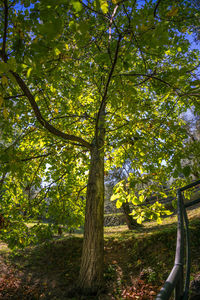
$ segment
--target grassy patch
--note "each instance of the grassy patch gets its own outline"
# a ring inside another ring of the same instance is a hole
[[[6,253],[10,252],[10,250],[7,245],[7,244],[0,241],[0,255]]]
[[[129,232],[126,226],[110,227],[105,227],[105,262],[104,266],[105,292],[97,297],[91,299],[153,299],[167,277],[174,263],[174,259],[176,243],[176,228],[177,216],[172,216],[165,219],[160,226],[155,222],[145,222],[143,227]],[[56,238],[52,241],[44,243],[35,247],[30,247],[14,253],[8,251],[5,244],[0,244],[1,273],[0,288],[0,299],[67,299],[67,293],[77,280],[79,272],[82,242],[82,234],[77,233],[65,235],[61,238]],[[199,255],[200,239],[200,208],[189,210],[192,260],[192,277],[199,271],[200,259]],[[82,297],[81,299],[90,299]]]

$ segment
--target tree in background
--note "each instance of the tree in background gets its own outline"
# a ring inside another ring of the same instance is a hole
[[[127,197],[121,204],[118,200],[118,197],[112,196],[114,186],[123,180],[124,184],[124,189],[126,189],[127,180],[131,171],[130,167],[129,166],[130,164],[127,160],[122,167],[117,169],[115,168],[111,169],[109,173],[106,177],[105,183],[107,188],[110,192],[108,196],[110,201],[115,200],[117,200],[117,208],[121,208],[125,218],[125,221],[129,229],[132,230],[140,226],[134,218],[129,214],[131,214],[131,210],[129,202],[127,201]]]
[[[84,238],[80,273],[78,285],[83,293],[95,293],[103,284],[103,219],[104,197],[104,175],[113,167],[121,167],[128,157],[134,169],[141,173],[150,172],[158,177],[162,175],[161,169],[167,171],[174,157],[173,153],[182,150],[182,141],[185,137],[185,131],[178,116],[193,104],[199,107],[195,100],[196,94],[191,93],[191,81],[190,70],[196,68],[198,61],[198,52],[188,51],[189,43],[186,32],[195,22],[195,9],[190,5],[190,1],[180,2],[163,1],[153,2],[94,0],[96,1],[58,0],[28,0],[18,1],[2,0],[0,11],[1,54],[0,69],[1,82],[0,91],[0,101],[2,116],[0,121],[1,131],[1,174],[8,173],[4,185],[5,191],[2,208],[23,225],[24,216],[19,211],[26,211],[26,217],[31,216],[45,215],[48,196],[49,213],[61,223],[67,222],[67,214],[74,210],[73,218],[85,208]],[[31,187],[42,190],[33,200],[23,194],[24,189],[30,191]],[[79,201],[86,189],[86,204]],[[145,197],[142,193],[140,199],[141,203]],[[28,230],[24,226],[22,232]],[[167,167],[163,166],[164,160]]]

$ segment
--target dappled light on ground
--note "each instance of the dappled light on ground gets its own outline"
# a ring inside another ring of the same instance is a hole
[[[72,298],[69,297],[69,291],[73,288],[79,273],[82,242],[82,235],[78,234],[72,234],[64,236],[34,247],[30,247],[20,251],[10,252],[5,243],[0,243],[0,299],[4,300],[15,299],[47,299],[53,299],[57,300],[72,299],[76,300],[83,299],[101,300],[130,299],[149,300],[153,299],[163,284],[173,266],[176,242],[176,215],[163,220],[163,224],[159,225],[154,222],[144,223],[143,227],[132,231],[128,230],[126,226],[110,227],[105,228],[105,241],[104,250],[105,254],[104,263],[104,280],[105,284],[104,289],[96,297],[86,297],[74,294]],[[189,211],[192,242],[192,278],[195,278],[195,274],[199,272],[200,259],[199,254],[200,241],[199,237],[200,227],[200,209],[193,210]]]

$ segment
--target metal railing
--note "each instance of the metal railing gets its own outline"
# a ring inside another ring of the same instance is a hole
[[[177,300],[187,300],[189,296],[190,273],[191,261],[190,248],[189,227],[189,223],[187,215],[186,208],[187,208],[200,202],[200,198],[197,199],[184,204],[182,192],[199,184],[200,184],[200,180],[192,183],[188,185],[177,190],[177,213],[178,217],[177,230],[177,236],[176,249],[175,260],[174,265],[166,281],[160,291],[156,297],[156,300],[169,300],[175,290],[174,299]]]

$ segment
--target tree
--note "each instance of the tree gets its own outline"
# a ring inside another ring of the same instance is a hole
[[[170,160],[174,147],[181,148],[181,140],[184,134],[180,124],[176,122],[178,115],[194,102],[195,94],[191,92],[190,72],[198,63],[198,53],[188,51],[189,43],[185,32],[191,23],[195,24],[194,11],[188,0],[183,3],[176,2],[172,7],[171,1],[159,1],[155,4],[150,1],[141,4],[136,1],[115,1],[97,0],[93,1],[39,0],[28,0],[18,1],[2,0],[0,11],[1,52],[0,71],[1,80],[0,93],[0,102],[2,110],[1,128],[4,128],[1,138],[4,142],[1,146],[1,157],[2,169],[8,172],[6,184],[7,189],[4,198],[4,207],[10,210],[15,210],[15,216],[21,219],[16,209],[28,209],[30,214],[44,213],[46,205],[45,199],[49,193],[55,204],[59,203],[58,214],[62,214],[62,206],[69,202],[76,207],[81,192],[87,184],[83,250],[79,281],[79,288],[86,293],[96,292],[102,285],[103,275],[103,219],[104,197],[104,173],[112,166],[120,167],[128,155],[136,166],[143,165],[152,172],[160,167],[163,160]],[[44,178],[50,181],[49,187],[42,189],[40,200],[31,202],[22,193],[23,188],[34,186],[39,188]],[[61,199],[63,193],[68,195],[69,200]],[[16,196],[11,200],[11,191]],[[89,167],[88,179],[86,171]]]
[[[185,123],[185,127],[187,131],[187,138],[184,142],[184,150],[182,154],[181,165],[181,167],[179,171],[182,176],[184,175],[189,176],[190,174],[190,180],[198,180],[200,176],[199,167],[199,161],[198,157],[199,149],[199,138],[200,140],[199,131],[199,116],[195,114],[195,110],[191,110],[189,116],[185,115],[183,117]]]
[[[106,183],[108,188],[112,190],[110,199],[112,202],[112,195],[113,189],[116,184],[121,181],[124,181],[124,185],[128,184],[127,183],[127,178],[128,178],[131,171],[131,170],[129,167],[129,163],[130,162],[126,161],[123,166],[122,168],[118,168],[118,169],[115,168],[110,170],[109,174],[106,178],[105,184]],[[125,221],[129,229],[132,230],[140,226],[133,218],[130,214],[131,214],[131,209],[128,201],[125,198],[125,201],[121,204],[120,205],[120,207],[117,205],[117,209],[121,207],[122,210],[125,218]],[[119,199],[114,196],[114,200],[118,200]],[[115,203],[119,203],[117,204],[121,203],[119,201]]]

